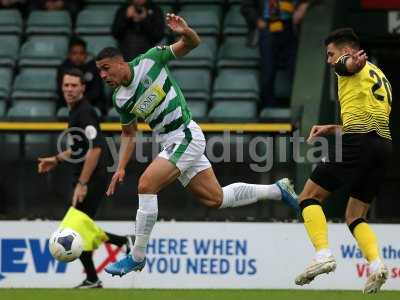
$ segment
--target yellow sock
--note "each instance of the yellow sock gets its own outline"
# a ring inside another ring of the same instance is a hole
[[[328,241],[327,224],[326,219],[321,206],[313,204],[305,207],[302,212],[302,215],[304,220],[304,224],[310,239],[316,250],[317,251],[329,248]]]
[[[358,245],[367,261],[370,263],[375,260],[379,258],[379,253],[377,239],[375,234],[369,225],[364,222],[362,222],[355,226],[353,230],[353,234],[358,244]]]

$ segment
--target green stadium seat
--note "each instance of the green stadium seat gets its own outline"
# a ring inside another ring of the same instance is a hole
[[[195,100],[208,101],[210,98],[210,93],[211,79],[210,72],[207,70],[180,69],[179,69],[175,69],[172,73],[174,78],[177,82],[187,100]]]
[[[8,68],[0,68],[0,100],[8,98],[9,95],[11,90],[11,82],[12,84],[13,73],[12,69]]]
[[[106,117],[106,121],[111,122],[120,122],[120,117],[118,113],[114,107],[110,108],[108,112]]]
[[[288,71],[280,69],[277,72],[274,84],[274,97],[280,99],[289,99],[291,96],[291,92],[292,86],[291,88],[292,83],[289,77]]]
[[[219,73],[214,83],[214,88],[212,96],[212,100],[246,100],[259,101],[259,87],[258,78],[255,72],[251,70],[229,69],[222,69]]]
[[[258,68],[260,59],[259,52],[258,48],[251,48],[246,46],[246,37],[228,37],[223,44],[220,49],[218,56],[217,67],[220,68]]]
[[[218,35],[220,30],[220,16],[218,12],[210,10],[211,11],[205,10],[183,10],[178,14],[182,17],[187,21],[189,25],[195,29],[198,34],[203,35]]]
[[[75,32],[80,35],[102,35],[111,34],[111,28],[114,18],[115,12],[106,10],[96,10],[96,13],[93,13],[93,10],[88,9],[84,9],[78,14]]]
[[[87,52],[93,56],[96,56],[103,48],[108,47],[116,47],[117,43],[115,39],[111,36],[81,36],[82,39],[86,41],[87,45]]]
[[[4,118],[6,109],[6,105],[5,101],[0,101],[0,120],[2,120]]]
[[[3,9],[5,10],[0,10],[0,34],[18,34],[18,35],[22,33],[23,26],[23,22],[21,14],[18,10],[13,10]]]
[[[179,2],[184,5],[182,5],[179,13],[180,14],[188,12],[199,11],[205,12],[208,14],[215,15],[215,13],[220,21],[222,18],[222,6],[217,3],[218,4],[207,4],[203,3],[203,4],[198,3],[198,4],[195,3],[190,1],[185,3]]]
[[[166,15],[168,13],[173,13],[175,10],[173,6],[168,4],[163,4],[159,5],[162,11],[163,15]]]
[[[55,112],[55,103],[48,101],[23,100],[22,100],[14,102],[12,107],[8,110],[7,115],[7,119],[14,121],[35,121],[50,120],[54,120]]]
[[[126,0],[85,0],[85,3],[87,6],[92,5],[120,5],[126,2]]]
[[[246,22],[240,11],[240,5],[233,5],[228,11],[224,21],[224,25],[223,34],[226,35],[246,35],[248,31],[248,27]]]
[[[69,117],[69,108],[67,107],[62,107],[60,108],[59,108],[56,114],[57,119],[60,121],[67,121]],[[103,117],[102,116],[102,114],[99,108],[98,107],[94,107],[96,113],[99,118]]]
[[[15,35],[0,35],[0,66],[10,67],[14,67],[18,58],[19,46],[19,37]]]
[[[189,107],[192,114],[192,117],[195,121],[202,122],[206,120],[207,120],[207,102],[201,101],[187,101]]]
[[[173,60],[168,64],[172,68],[204,68],[213,69],[215,64],[216,54],[217,45],[215,37],[201,37],[201,42],[199,46],[190,52],[182,58]]]
[[[32,35],[30,34],[35,34],[70,35],[71,33],[71,17],[68,11],[33,11],[29,16],[27,23],[26,33]]]
[[[29,68],[25,68],[18,74],[14,82],[13,91],[11,97],[16,100],[26,99],[39,100],[53,100],[57,98],[56,89],[57,91],[56,80],[56,69]]]
[[[107,11],[112,14],[115,15],[119,7],[119,5],[111,4],[107,5],[89,5],[85,6],[86,11],[87,10],[91,10],[93,14],[94,13],[97,13],[98,10]]]
[[[200,4],[205,6],[205,4],[223,4],[224,2],[224,0],[178,0],[180,4],[184,5],[187,4]]]
[[[221,101],[215,102],[208,115],[209,119],[216,122],[257,122],[257,106],[255,102],[251,101],[239,101]]]
[[[291,122],[291,110],[288,108],[267,108],[269,107],[265,108],[261,111],[259,116],[260,120],[262,120],[268,122]]]
[[[65,57],[67,52],[68,46],[68,41],[67,37],[61,36],[32,36],[21,46],[19,65],[21,67],[56,67],[61,64]]]

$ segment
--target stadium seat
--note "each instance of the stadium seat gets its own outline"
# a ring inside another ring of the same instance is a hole
[[[0,66],[10,67],[14,67],[16,63],[17,57],[18,59],[19,45],[19,37],[15,35],[0,35]]]
[[[210,98],[210,91],[211,79],[210,72],[207,70],[180,69],[179,69],[175,69],[172,73],[174,78],[177,82],[187,100],[197,100],[208,101]]]
[[[22,33],[23,23],[22,17],[20,12],[17,10],[13,10],[3,9],[5,10],[0,10],[0,34],[18,34],[18,35]]]
[[[191,27],[192,27],[196,30],[198,34],[203,35],[218,35],[220,28],[220,17],[217,11],[199,10],[186,10],[180,12],[179,15],[185,19]]]
[[[27,68],[25,68],[18,74],[14,82],[13,91],[11,97],[16,100],[26,99],[39,100],[53,100],[57,98],[56,89],[57,89],[56,82],[56,69]]]
[[[291,85],[292,83],[289,77],[288,71],[280,69],[277,72],[274,84],[274,96],[279,99],[289,99],[291,96]]]
[[[10,120],[33,121],[38,120],[42,121],[43,120],[54,120],[55,112],[55,103],[47,101],[23,100],[14,102],[13,106],[8,110],[7,114],[7,118]]]
[[[106,117],[106,121],[109,122],[120,122],[120,117],[118,113],[114,107],[112,107],[108,112]]]
[[[108,11],[111,14],[115,15],[119,7],[119,5],[115,5],[109,4],[111,5],[89,5],[85,6],[85,9],[88,10],[92,11],[92,13],[97,13],[98,10]]]
[[[88,5],[102,5],[107,4],[120,5],[126,2],[126,0],[85,0],[85,4]]]
[[[209,119],[213,121],[220,122],[257,122],[257,106],[255,102],[251,101],[239,101],[221,101],[215,102],[208,115]]]
[[[32,36],[21,46],[19,65],[21,67],[56,67],[60,65],[65,58],[67,52],[68,46],[68,39],[63,36]]]
[[[78,14],[75,32],[80,35],[92,35],[90,34],[98,35],[111,34],[111,28],[114,18],[115,12],[106,10],[96,10],[96,13],[93,13],[93,11],[88,9],[84,9]]]
[[[33,34],[49,34],[56,35],[60,34],[65,35],[71,35],[71,17],[68,11],[33,11],[29,16],[27,23],[26,33],[30,35]]]
[[[62,107],[60,108],[59,108],[56,114],[57,120],[62,121],[67,121],[69,117],[69,108],[67,107]],[[94,108],[98,117],[101,118],[102,116],[102,114],[99,108],[95,107]]]
[[[87,45],[87,52],[93,56],[96,56],[103,48],[108,47],[116,47],[117,43],[115,39],[111,36],[106,35],[108,36],[81,36],[82,39],[86,41]]]
[[[5,101],[1,101],[0,99],[0,120],[2,120],[3,119],[5,115],[6,105]]]
[[[234,67],[243,68],[257,68],[259,65],[259,52],[258,48],[251,48],[246,46],[246,37],[228,37],[220,48],[218,56],[217,67],[220,68],[236,68]]]
[[[187,101],[189,107],[192,114],[192,118],[196,121],[201,122],[205,121],[207,118],[207,102],[201,101]]]
[[[227,69],[222,69],[219,73],[214,83],[214,87],[212,97],[213,100],[246,100],[259,101],[259,91],[258,78],[255,72],[251,70]]]
[[[229,35],[246,35],[248,31],[248,27],[245,20],[240,11],[240,5],[233,5],[229,10],[226,15],[224,22],[224,27],[223,32],[224,36]]]
[[[0,101],[4,100],[4,99],[8,98],[9,94],[11,90],[11,85],[13,76],[13,72],[12,69],[8,68],[0,68]]]
[[[184,5],[187,4],[200,4],[205,6],[207,4],[223,4],[224,2],[224,0],[178,0],[180,4]]]
[[[259,117],[260,119],[261,120],[269,122],[291,122],[291,113],[290,109],[286,108],[269,108],[267,107],[262,110]]]
[[[172,68],[204,68],[213,69],[215,64],[216,52],[217,45],[215,37],[201,37],[202,41],[200,45],[182,58],[173,60],[168,64]]]

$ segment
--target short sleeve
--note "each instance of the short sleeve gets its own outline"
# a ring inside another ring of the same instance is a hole
[[[100,127],[99,119],[94,109],[86,109],[81,112],[80,119],[80,126],[84,131],[85,137],[92,143],[94,147],[102,147],[103,143],[103,137],[101,132]]]
[[[145,58],[149,58],[163,65],[167,64],[170,60],[175,59],[176,57],[172,50],[171,46],[156,46],[147,51],[142,57],[142,59]]]

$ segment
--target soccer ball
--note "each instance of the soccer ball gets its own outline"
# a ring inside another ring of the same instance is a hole
[[[74,260],[80,256],[83,250],[83,241],[79,233],[69,228],[63,228],[55,231],[50,238],[49,243],[49,248],[50,252],[54,258],[60,261],[66,262],[70,262]]]

